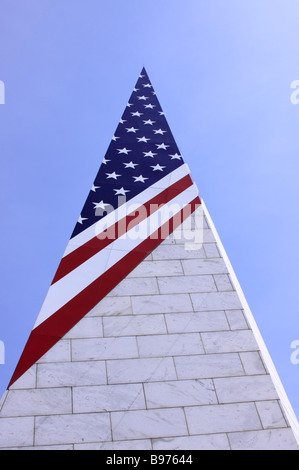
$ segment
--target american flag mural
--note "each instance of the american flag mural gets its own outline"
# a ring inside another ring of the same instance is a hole
[[[198,191],[190,176],[190,171],[183,159],[177,146],[145,69],[143,68],[117,127],[79,217],[34,326],[9,385],[11,385],[38,360],[125,277],[200,205]]]

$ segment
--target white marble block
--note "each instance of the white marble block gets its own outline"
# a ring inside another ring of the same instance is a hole
[[[288,420],[288,415],[262,347],[241,294],[235,287],[230,266],[213,231],[212,225],[210,221],[204,225],[204,244],[195,250],[185,249],[184,240],[173,236],[163,242],[84,317],[17,381],[3,397],[0,407],[0,449],[81,450],[152,450],[156,451],[179,450],[298,449],[294,431]]]

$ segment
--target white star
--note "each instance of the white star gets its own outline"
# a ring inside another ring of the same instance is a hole
[[[121,137],[118,137],[114,135],[113,134],[112,140],[115,141],[117,141],[115,140]]]
[[[141,113],[138,111],[134,112],[131,112],[132,116],[136,116],[140,117],[143,113]]]
[[[81,224],[82,225],[84,220],[88,220],[88,218],[84,218],[80,215],[77,222]]]
[[[109,160],[105,158],[104,158],[102,162],[102,163],[106,165],[107,163],[108,162],[112,160]]]
[[[151,119],[147,120],[143,120],[144,124],[147,125],[145,124],[154,125],[152,124],[156,122],[157,121],[152,121]]]
[[[143,87],[151,88],[153,86],[149,83],[145,84],[143,84]]]
[[[157,149],[163,149],[165,150],[170,146],[163,143],[159,144],[155,144],[157,147]]]
[[[158,170],[163,171],[163,168],[165,168],[165,166],[161,166],[158,164],[154,166],[150,166],[153,168],[153,172],[154,171]]]
[[[139,165],[137,163],[133,163],[131,160],[129,163],[123,163],[125,166],[125,168],[131,168],[135,169],[135,166]]]
[[[109,205],[108,203],[104,203],[103,200],[98,203],[94,202],[92,203],[96,206],[94,208],[95,210],[97,209],[101,209],[105,210],[105,206]]]
[[[153,109],[156,105],[148,104],[143,106],[145,106],[145,108],[147,108]]]
[[[93,184],[91,188],[91,192],[92,191],[96,192],[97,189],[101,187],[96,186]]]
[[[122,124],[127,121],[123,119],[120,119],[120,121],[118,121]]]
[[[136,180],[133,182],[137,182],[139,181],[143,183],[145,182],[145,180],[149,179],[145,177],[144,177],[141,175],[138,177],[133,176],[133,178]]]
[[[144,135],[142,138],[137,137],[138,141],[139,142],[143,142],[147,143],[147,140],[150,140],[150,138],[146,138]]]
[[[114,189],[115,193],[115,197],[117,195],[121,195],[125,196],[125,193],[131,191],[129,190],[125,190],[123,187],[119,189]]]
[[[144,96],[138,96],[138,99],[141,100],[146,100],[150,98],[148,97],[147,97],[143,95]]]
[[[159,113],[161,116],[166,114],[162,111],[159,111]]]
[[[113,178],[114,179],[118,179],[116,178],[122,175],[117,174],[114,172],[112,173],[106,173],[107,176],[108,174],[107,179]]]
[[[156,129],[158,130],[154,130],[155,134],[159,134],[163,135],[163,133],[167,132],[161,129]]]
[[[139,130],[133,127],[129,128],[126,128],[127,132],[130,132],[137,133],[135,132]]]
[[[144,75],[140,74],[139,77],[140,78],[144,78]]]
[[[181,159],[181,155],[180,155],[176,153],[173,155],[168,155],[171,156],[171,159],[176,159],[180,160]]]
[[[128,102],[127,105],[127,107],[130,107],[134,105]]]
[[[122,148],[124,149],[117,149],[119,153],[120,154],[125,153],[123,154],[128,154],[128,152],[132,151],[128,149],[125,148],[127,147]]]
[[[132,90],[135,92],[139,91],[139,89],[135,88]]]
[[[147,156],[154,158],[153,157],[158,154],[155,153],[152,153],[152,151],[147,151],[149,152],[142,152],[144,153],[144,157],[148,157]]]

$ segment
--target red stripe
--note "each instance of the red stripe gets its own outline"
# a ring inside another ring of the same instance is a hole
[[[108,230],[90,240],[63,258],[62,259],[52,282],[53,284],[66,275],[110,244],[116,239],[126,232],[129,225],[132,228],[161,207],[193,184],[192,180],[189,174],[169,187],[147,202],[142,206],[144,209],[141,214],[138,213],[138,209],[111,226]],[[136,217],[136,211],[138,214]]]
[[[189,216],[196,210],[201,203],[198,196],[188,206],[188,211],[183,209],[166,223],[159,228],[156,232],[139,244],[136,248],[126,255],[118,262],[61,308],[50,317],[32,331],[10,382],[9,387],[20,377],[53,346],[81,319],[98,303],[122,280],[152,251]]]

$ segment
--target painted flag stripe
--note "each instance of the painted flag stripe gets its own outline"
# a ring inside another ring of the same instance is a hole
[[[183,164],[172,172],[168,174],[155,183],[121,206],[111,213],[108,214],[96,223],[77,235],[70,239],[63,256],[64,257],[84,244],[95,237],[105,229],[112,225],[122,218],[128,213],[127,206],[131,206],[135,204],[140,205],[144,204],[151,199],[190,173],[190,170],[187,164]]]
[[[9,387],[20,377],[53,346],[81,319],[101,300],[123,279],[152,251],[165,239],[161,237],[161,233],[172,233],[190,214],[194,212],[201,203],[198,196],[190,202],[190,210],[184,212],[184,208],[180,212],[180,217],[173,217],[155,231],[154,236],[150,236],[139,244],[134,250],[128,253],[117,263],[112,266],[104,273],[59,310],[42,323],[32,331],[10,382]]]
[[[132,227],[143,220],[161,207],[161,205],[166,204],[176,196],[192,185],[193,183],[190,175],[186,175],[180,180],[151,199],[142,206],[142,216],[139,216],[140,208],[132,212],[122,219],[109,227],[106,231],[96,236],[74,251],[70,253],[62,259],[60,263],[52,283],[52,285],[69,273],[81,264],[112,243],[117,238],[121,236],[127,232],[129,226]],[[138,218],[136,215],[138,212]]]
[[[123,236],[115,240],[107,247],[103,249],[87,260],[51,286],[49,290],[35,324],[34,328],[51,316],[80,292],[80,290],[84,289],[109,268],[132,250],[151,234],[153,234],[158,228],[169,220],[169,209],[173,208],[175,213],[179,213],[183,207],[188,205],[199,194],[196,186],[192,185],[175,197],[167,204],[145,219],[140,222],[137,227],[133,227]]]

